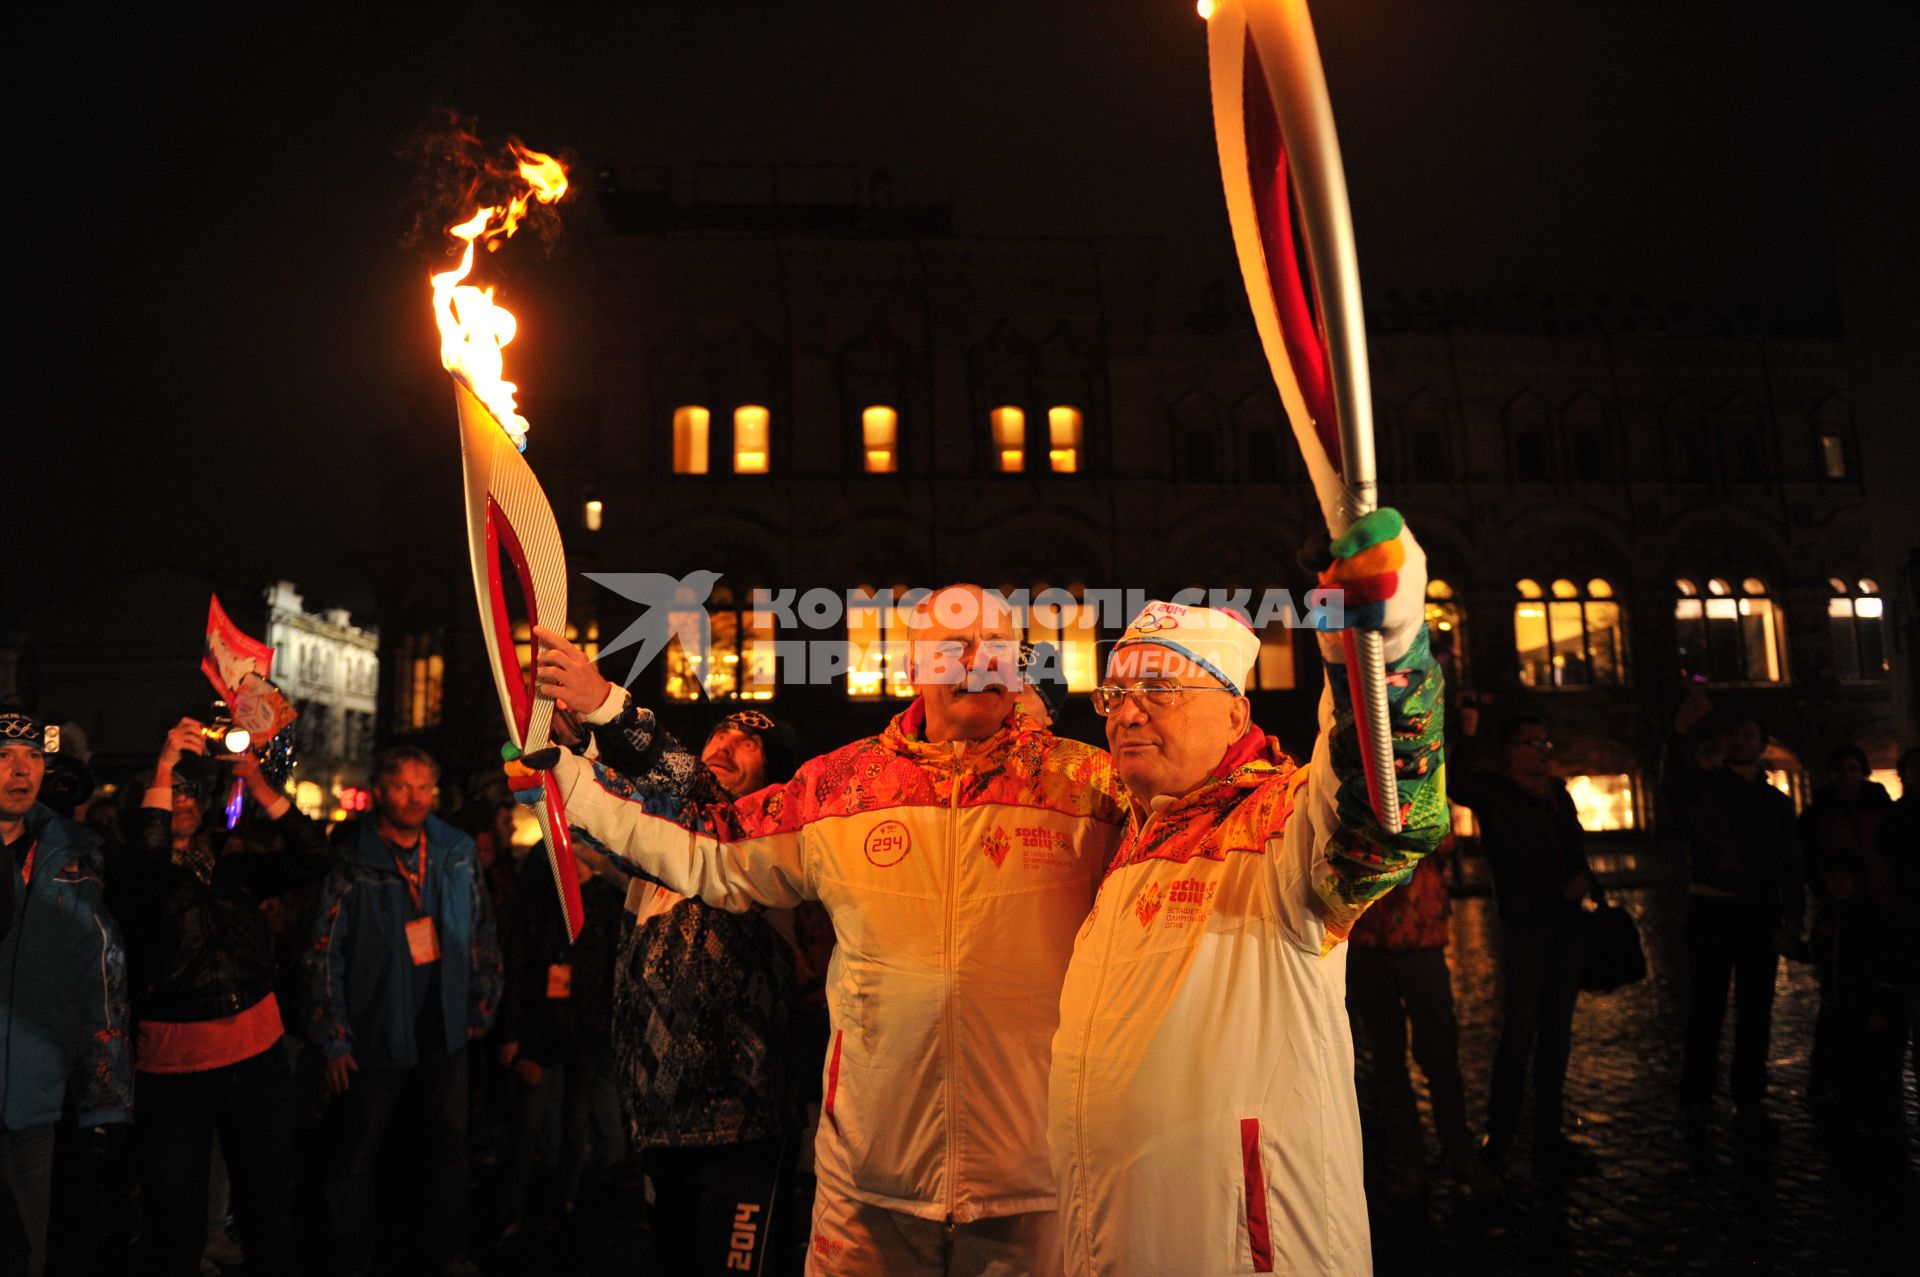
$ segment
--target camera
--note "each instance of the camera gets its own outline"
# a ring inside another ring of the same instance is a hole
[[[231,756],[238,755],[249,749],[252,743],[250,731],[232,725],[227,704],[223,701],[215,701],[209,723],[201,729],[207,744],[209,756]]]

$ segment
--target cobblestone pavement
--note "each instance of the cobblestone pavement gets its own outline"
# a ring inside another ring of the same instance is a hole
[[[1769,1106],[1777,1124],[1777,1141],[1757,1144],[1736,1132],[1724,1094],[1706,1138],[1689,1145],[1678,1122],[1677,1090],[1684,1005],[1683,890],[1659,888],[1615,894],[1639,919],[1649,965],[1648,980],[1605,997],[1582,994],[1576,1017],[1567,1089],[1567,1114],[1600,1164],[1596,1173],[1559,1187],[1535,1180],[1524,1158],[1531,1132],[1522,1127],[1504,1201],[1484,1202],[1454,1190],[1432,1164],[1426,1214],[1376,1198],[1372,1208],[1376,1268],[1384,1274],[1791,1272],[1795,1274],[1920,1272],[1920,1155],[1870,1158],[1824,1146],[1801,1098],[1819,993],[1811,967],[1782,962],[1772,1035]],[[1491,900],[1457,900],[1450,948],[1470,1120],[1481,1129],[1498,1022],[1495,953],[1498,932]],[[1905,1117],[1912,1133],[1917,1113],[1909,1074]],[[1731,1045],[1731,1009],[1722,1060]],[[1432,1125],[1421,1095],[1430,1149]]]

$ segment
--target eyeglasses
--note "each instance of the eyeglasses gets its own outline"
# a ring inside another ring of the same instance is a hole
[[[917,641],[915,645],[920,654],[942,664],[959,664],[965,662],[970,652],[980,660],[1017,669],[1021,661],[1020,644],[1015,640],[983,639],[974,642],[955,640]]]
[[[1102,717],[1109,716],[1118,710],[1128,696],[1138,696],[1146,707],[1164,709],[1176,705],[1183,694],[1212,692],[1238,695],[1230,688],[1219,686],[1193,686],[1163,681],[1139,682],[1125,686],[1117,684],[1103,684],[1092,691],[1090,698],[1094,710]]]

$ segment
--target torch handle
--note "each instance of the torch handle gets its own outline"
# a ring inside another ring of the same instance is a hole
[[[1389,711],[1383,635],[1378,631],[1348,631],[1349,689],[1371,804],[1377,821],[1388,833],[1400,833],[1402,826]]]

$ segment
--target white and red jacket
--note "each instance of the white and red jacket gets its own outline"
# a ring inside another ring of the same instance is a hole
[[[563,758],[558,772],[569,817],[611,851],[676,890],[720,907],[787,906],[817,898],[831,914],[838,940],[827,975],[831,1030],[816,1159],[823,1183],[839,1184],[861,1201],[919,1217],[957,1222],[1055,1208],[1056,1196],[1045,1137],[1048,1051],[1057,1026],[1061,979],[1099,876],[1119,844],[1123,804],[1105,752],[1031,728],[1020,714],[986,742],[924,742],[918,703],[881,733],[806,763],[791,781],[714,812],[691,812],[616,782],[580,759]]]
[[[1299,768],[1256,728],[1235,745],[1209,780],[1186,795],[1134,809],[1125,841],[1074,944],[1052,1055],[1049,1126],[1068,1276],[1191,1277],[1264,1272],[1367,1273],[1371,1261],[1351,1039],[1345,1008],[1345,936],[1365,906],[1403,879],[1445,831],[1437,704],[1439,680],[1421,640],[1401,665],[1393,700],[1408,833],[1391,837],[1371,827],[1350,734],[1323,731],[1310,764]]]

